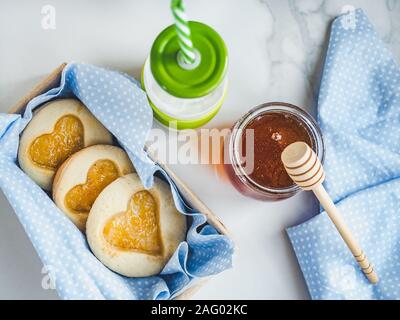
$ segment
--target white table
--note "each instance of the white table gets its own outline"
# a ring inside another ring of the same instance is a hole
[[[288,1],[276,0],[186,0],[190,18],[208,23],[221,33],[228,46],[230,55],[230,90],[222,110],[206,127],[228,127],[250,108],[264,102],[278,100],[294,103],[315,114],[315,100],[318,90],[318,80],[326,46],[330,20],[340,12],[344,4],[352,4],[363,8],[398,59],[400,55],[400,1],[366,0],[297,0]],[[46,1],[56,9],[56,30],[44,30],[41,25],[43,1],[22,0],[18,1],[2,0],[0,4],[0,111],[5,112],[24,94],[62,61],[82,61],[109,67],[127,72],[137,77],[154,39],[161,30],[172,22],[167,0],[65,1]],[[218,276],[199,291],[194,297],[201,299],[305,299],[309,297],[294,254],[284,230],[309,218],[316,212],[316,205],[311,196],[304,193],[284,202],[264,203],[243,197],[209,165],[174,165],[176,172],[223,221],[231,231],[238,246],[234,268]],[[7,201],[1,193],[0,198],[0,298],[21,299],[57,299],[56,291],[42,289],[42,264]]]

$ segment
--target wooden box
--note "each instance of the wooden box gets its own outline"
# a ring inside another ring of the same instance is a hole
[[[164,164],[158,162],[154,155],[148,153],[149,157],[167,172],[167,173],[176,185],[187,204],[196,209],[207,217],[208,223],[214,227],[219,233],[230,237],[229,233],[227,229],[216,215],[204,204],[174,172],[170,169],[168,165]],[[46,92],[50,89],[59,86],[62,71],[67,64],[63,63],[53,71],[39,84],[25,96],[14,106],[9,111],[9,113],[15,113],[22,114],[28,102],[37,96]],[[208,279],[201,279],[192,284],[183,291],[177,294],[174,299],[190,299],[207,280]]]

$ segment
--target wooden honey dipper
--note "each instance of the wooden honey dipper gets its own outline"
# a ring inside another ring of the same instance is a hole
[[[361,248],[343,219],[340,213],[325,189],[322,184],[325,178],[325,174],[320,161],[314,151],[304,142],[295,142],[285,148],[281,155],[281,159],[288,174],[296,184],[304,190],[309,191],[313,191],[314,193],[332,221],[346,244],[352,253],[365,275],[371,283],[376,284],[379,280],[374,268]]]

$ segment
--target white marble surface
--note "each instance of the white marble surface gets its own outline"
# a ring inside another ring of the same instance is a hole
[[[400,0],[209,0],[187,0],[188,15],[194,20],[200,20],[213,26],[225,38],[230,54],[230,90],[222,110],[207,127],[228,127],[250,108],[263,102],[281,100],[299,105],[315,114],[315,97],[318,91],[318,79],[326,45],[330,21],[341,12],[342,5],[352,5],[363,8],[396,56],[400,59]],[[172,22],[167,0],[63,1],[1,0],[0,8],[0,111],[5,112],[49,71],[63,61],[84,61],[125,71],[137,77],[153,40],[161,29]],[[316,205],[310,195],[300,194],[289,200],[277,203],[264,203],[245,198],[236,192],[212,167],[204,165],[177,165],[173,168],[192,188],[206,204],[220,216],[233,235],[238,247],[234,268],[216,277],[198,292],[195,297],[201,299],[304,299],[309,298],[306,287],[284,229],[315,215]],[[57,298],[55,291],[41,289],[41,263],[4,196],[0,193],[0,298],[47,299]],[[41,26],[41,7],[47,3],[56,8],[56,30],[43,30]]]

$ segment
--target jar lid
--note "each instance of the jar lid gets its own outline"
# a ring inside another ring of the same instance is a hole
[[[198,22],[190,21],[189,24],[193,45],[196,51],[196,55],[198,60],[193,68],[186,68],[181,65],[178,60],[178,56],[180,49],[178,41],[178,37],[175,30],[175,25],[172,25],[163,30],[156,39],[152,47],[150,57],[151,71],[158,84],[166,91],[174,96],[184,98],[196,98],[204,96],[216,89],[224,79],[227,69],[228,60],[227,53],[227,49],[224,42],[218,33],[210,27],[204,24]]]

